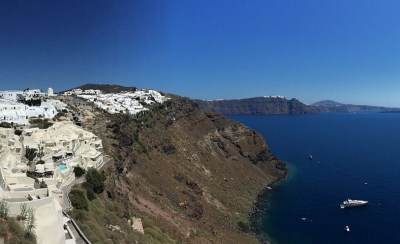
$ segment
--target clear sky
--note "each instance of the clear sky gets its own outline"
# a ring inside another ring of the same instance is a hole
[[[375,1],[369,0],[313,0],[257,0],[131,0],[127,1],[111,0],[24,0],[0,0],[0,89],[45,88],[51,86],[57,91],[88,83],[114,83],[142,88],[151,88],[194,98],[210,99],[227,98],[238,98],[269,95],[283,95],[289,98],[295,97],[308,104],[325,98],[347,103],[380,105],[400,107],[400,0]]]

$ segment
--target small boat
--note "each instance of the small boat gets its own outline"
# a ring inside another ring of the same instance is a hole
[[[340,204],[340,208],[343,209],[349,207],[353,207],[362,206],[368,203],[368,201],[360,200],[356,200],[348,199],[344,201],[342,202],[344,203]]]
[[[267,186],[267,189],[271,190],[273,189],[269,186]]]
[[[343,229],[347,232],[350,232],[350,230],[349,226],[345,226],[345,229]]]
[[[313,160],[313,157],[310,153],[309,158],[309,160]]]
[[[304,221],[308,219],[304,217],[303,217],[300,219]]]

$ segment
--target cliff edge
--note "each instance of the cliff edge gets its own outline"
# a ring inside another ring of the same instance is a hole
[[[113,158],[112,162],[107,164],[103,170],[107,178],[105,192],[94,201],[101,201],[104,206],[114,206],[113,209],[105,208],[109,215],[114,215],[126,220],[133,216],[144,218],[145,233],[156,228],[169,238],[187,243],[257,243],[257,238],[242,227],[248,223],[248,218],[258,194],[268,185],[286,176],[286,165],[274,156],[259,134],[237,122],[228,119],[220,115],[206,112],[199,108],[197,104],[188,99],[173,95],[166,95],[171,99],[163,104],[152,105],[150,111],[139,116],[122,114],[110,114],[94,108],[80,100],[68,99],[68,103],[73,105],[84,117],[86,109],[90,111],[91,117],[90,121],[84,121],[83,126],[96,134],[102,139],[105,152]],[[90,238],[97,238],[89,226],[89,220],[104,228],[109,224],[117,225],[117,219],[109,216],[94,216],[80,219]],[[109,239],[108,231],[103,230],[104,238]]]

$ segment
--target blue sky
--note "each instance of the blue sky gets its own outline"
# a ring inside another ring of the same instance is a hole
[[[47,1],[41,0],[0,0],[0,89],[43,88],[51,86],[57,91],[88,83],[112,83],[143,88],[151,88],[194,98],[210,99],[227,98],[238,98],[269,95],[283,95],[289,98],[295,97],[307,103],[325,99],[331,99],[347,103],[368,104],[400,107],[400,1],[377,1],[365,0],[337,1],[237,0],[156,0],[152,1],[84,0]]]

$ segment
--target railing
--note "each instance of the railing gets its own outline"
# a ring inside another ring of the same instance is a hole
[[[64,206],[66,207],[64,207],[65,209],[65,210],[69,211],[72,207],[72,203],[69,197],[69,194],[71,190],[70,188],[65,194],[66,199],[68,202],[69,207]]]
[[[66,217],[70,218],[72,225],[73,225],[80,236],[87,244],[91,244],[91,243],[83,233],[73,218],[71,218],[63,209],[63,213]]]

